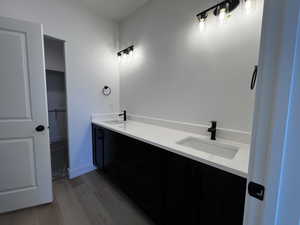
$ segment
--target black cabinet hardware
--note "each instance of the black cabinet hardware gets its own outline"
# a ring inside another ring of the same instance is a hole
[[[262,201],[264,200],[265,187],[259,184],[252,182],[251,181],[248,185],[248,191],[249,195]]]

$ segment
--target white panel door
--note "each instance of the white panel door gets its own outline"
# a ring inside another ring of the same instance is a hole
[[[0,17],[0,213],[51,202],[52,198],[51,169],[50,158],[49,135],[47,113],[47,106],[43,46],[42,25]]]

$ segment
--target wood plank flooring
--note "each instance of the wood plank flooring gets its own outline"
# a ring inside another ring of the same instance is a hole
[[[53,184],[54,194],[54,203],[17,211],[5,214],[0,214],[0,225],[154,225],[128,198],[115,187],[103,176],[94,170],[93,172],[82,176],[73,180],[64,179],[55,181]]]

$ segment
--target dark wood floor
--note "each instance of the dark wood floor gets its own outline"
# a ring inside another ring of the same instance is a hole
[[[0,215],[0,225],[154,225],[145,216],[145,215],[132,204],[127,197],[112,185],[101,175],[95,171],[73,180],[64,179],[55,181],[53,184],[54,190],[54,202],[50,204]]]

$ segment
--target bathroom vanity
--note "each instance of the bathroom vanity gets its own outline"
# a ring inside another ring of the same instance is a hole
[[[214,157],[209,153],[200,151],[192,148],[194,141],[190,142],[189,138],[182,138],[188,133],[151,125],[130,121],[126,123],[93,121],[92,127],[94,164],[116,185],[146,213],[156,224],[167,225],[180,225],[184,224],[193,225],[214,225],[221,224],[242,225],[246,190],[246,176],[242,168],[234,168],[234,165],[239,166],[236,162],[231,164],[228,162],[244,158],[243,156],[248,154],[239,151],[247,151],[240,146],[238,152]],[[210,142],[204,139],[204,146],[208,146]],[[231,147],[218,143],[219,147]],[[188,141],[192,146],[183,146]],[[211,148],[215,151],[219,148]]]

